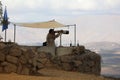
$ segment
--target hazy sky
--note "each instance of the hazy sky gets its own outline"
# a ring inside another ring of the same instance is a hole
[[[1,0],[3,5],[3,10],[5,5],[7,6],[8,15],[9,17],[9,21],[14,22],[35,22],[48,21],[54,19],[64,24],[76,24],[77,26],[77,41],[81,44],[89,42],[104,41],[119,42],[120,44],[120,0]],[[48,29],[34,29],[21,27],[17,27],[17,42],[20,43],[20,42],[27,43],[41,43],[44,41],[48,31]],[[68,28],[64,28],[71,31],[69,35],[63,35],[63,44],[69,44],[71,40],[73,43],[73,27]],[[6,39],[13,39],[13,29],[12,25],[10,25],[8,31],[8,38]],[[1,34],[4,38],[4,32],[1,31]],[[56,41],[59,42],[59,39]]]

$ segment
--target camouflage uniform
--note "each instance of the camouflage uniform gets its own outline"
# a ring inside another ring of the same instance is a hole
[[[59,33],[55,35],[55,32],[54,34],[48,33],[46,40],[47,40],[47,45],[50,46],[55,46],[55,39],[60,36],[60,33]]]

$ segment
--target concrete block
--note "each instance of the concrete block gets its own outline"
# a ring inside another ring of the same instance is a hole
[[[56,51],[57,56],[63,56],[61,55],[71,54],[73,49],[73,47],[58,47],[57,46]]]
[[[54,56],[56,55],[55,52],[55,47],[47,46],[43,46],[37,49],[39,50],[36,51],[40,52],[51,53],[53,57]]]

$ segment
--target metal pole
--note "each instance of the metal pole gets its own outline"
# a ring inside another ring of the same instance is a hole
[[[6,39],[7,33],[6,35],[7,31],[6,29],[5,31],[5,41],[6,43]]]
[[[76,24],[72,24],[74,25],[66,25],[69,26],[74,26],[74,46],[76,46]]]
[[[16,36],[16,25],[14,23],[14,42],[15,44]]]
[[[62,46],[62,35],[60,35],[60,46]]]
[[[76,46],[76,24],[74,24],[74,46]]]

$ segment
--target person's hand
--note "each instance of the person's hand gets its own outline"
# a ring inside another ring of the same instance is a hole
[[[63,33],[63,30],[61,30],[60,33]]]

